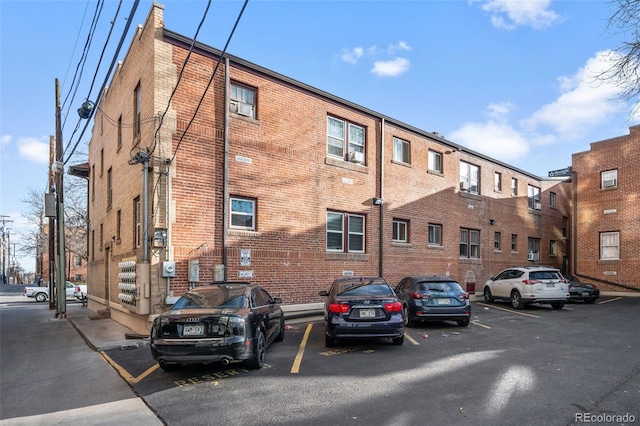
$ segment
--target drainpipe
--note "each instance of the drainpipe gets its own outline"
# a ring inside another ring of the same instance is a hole
[[[143,172],[143,235],[142,258],[142,263],[148,263],[149,259],[149,252],[148,241],[149,237],[148,226],[149,221],[148,218],[148,184],[149,162],[149,155],[144,155]]]
[[[574,171],[572,171],[572,181],[573,212],[572,231],[572,235],[569,236],[570,240],[572,263],[570,270],[574,271],[574,275],[577,275],[578,271],[577,256],[577,220],[578,209],[577,204],[577,173]]]
[[[167,159],[167,225],[167,237],[166,244],[167,250],[166,255],[166,260],[173,260],[172,239],[171,207],[172,188],[171,165],[171,160]],[[166,290],[165,299],[169,298],[170,292],[170,286],[171,278],[167,277],[166,286]]]
[[[383,238],[384,234],[383,217],[384,207],[383,202],[379,204],[380,213],[379,217],[379,267],[378,276],[383,277],[383,262],[384,258],[383,253]],[[381,123],[381,136],[380,159],[380,199],[384,201],[384,152],[385,120],[386,119],[382,118]]]
[[[228,200],[228,171],[229,167],[228,163],[229,141],[229,92],[230,82],[229,59],[225,57],[225,74],[224,105],[224,144],[223,167],[224,172],[223,176],[223,223],[222,246],[222,259],[224,271],[224,281],[227,281],[227,242],[228,220]]]

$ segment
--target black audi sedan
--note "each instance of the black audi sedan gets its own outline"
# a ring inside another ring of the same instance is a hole
[[[582,301],[587,304],[594,303],[598,299],[600,295],[600,291],[595,284],[584,283],[580,281],[577,277],[569,275],[563,274],[564,278],[568,281],[569,285],[570,300],[571,302],[578,301]]]
[[[279,298],[272,298],[267,291],[257,285],[245,282],[225,282],[195,288],[187,292],[166,312],[154,319],[150,335],[150,345],[152,356],[164,370],[174,369],[182,364],[208,363],[219,362],[225,364],[236,361],[243,361],[249,369],[258,369],[263,366],[265,358],[265,349],[271,342],[285,340],[285,321]]]
[[[450,277],[433,275],[434,276],[411,276],[403,278],[396,287],[395,292],[403,305],[405,325],[409,327],[417,323],[424,323],[429,320],[447,320],[456,321],[458,326],[467,327],[470,321],[471,309],[469,295],[456,280]]]
[[[324,308],[325,330],[325,347],[333,347],[338,339],[373,338],[391,338],[394,345],[402,345],[404,341],[404,323],[402,315],[402,306],[389,284],[381,277],[344,277],[335,280],[328,291],[320,291],[320,296],[327,297]]]

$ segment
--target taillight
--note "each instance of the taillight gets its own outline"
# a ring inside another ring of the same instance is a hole
[[[78,285],[76,288],[76,292],[81,292],[81,289]]]
[[[598,290],[598,287],[594,284],[592,284],[592,288],[595,290]]]
[[[458,295],[459,300],[460,299],[469,299],[469,293],[465,292]]]
[[[330,304],[329,305],[329,311],[332,313],[346,313],[348,312],[350,307],[348,304],[338,303],[332,303]]]
[[[26,293],[27,291],[26,287],[25,287],[23,292]]]
[[[535,280],[525,279],[527,280],[523,280],[523,283],[527,285],[540,284],[543,282],[539,280]]]
[[[430,294],[426,294],[414,292],[414,293],[410,294],[413,299],[428,299],[432,296]]]
[[[384,307],[387,312],[401,312],[403,308],[401,303],[396,301],[396,302],[385,303]]]

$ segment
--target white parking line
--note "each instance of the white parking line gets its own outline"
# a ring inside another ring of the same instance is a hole
[[[601,301],[596,304],[603,304],[615,301],[621,300],[623,298],[621,297],[617,297],[615,298]]]
[[[474,324],[474,325],[482,327],[487,329],[491,329],[491,327],[474,321],[470,321],[470,323]]]
[[[405,337],[413,344],[417,346],[421,344],[418,342],[410,336],[409,335],[405,333]]]
[[[535,315],[507,309],[493,305],[489,305],[482,303],[477,303],[480,305],[485,306],[487,307],[501,310],[515,314],[526,316],[534,318],[540,318],[539,316]]]

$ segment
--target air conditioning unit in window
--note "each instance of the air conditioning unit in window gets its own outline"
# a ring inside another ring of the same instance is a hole
[[[350,162],[359,163],[364,163],[364,153],[360,152],[350,151],[349,154],[349,160]]]
[[[253,117],[253,105],[248,104],[244,103],[238,103],[237,106],[237,113],[244,116]]]
[[[534,204],[534,209],[537,210],[541,210],[541,203],[537,202],[535,203]]]
[[[460,182],[460,190],[465,191],[469,191],[469,184],[466,182]]]
[[[538,255],[538,253],[534,252],[529,252],[528,255],[528,260],[531,261],[535,261],[539,260]]]
[[[610,187],[615,187],[617,184],[617,180],[615,179],[611,179],[609,180],[604,180],[603,183],[603,188]]]

